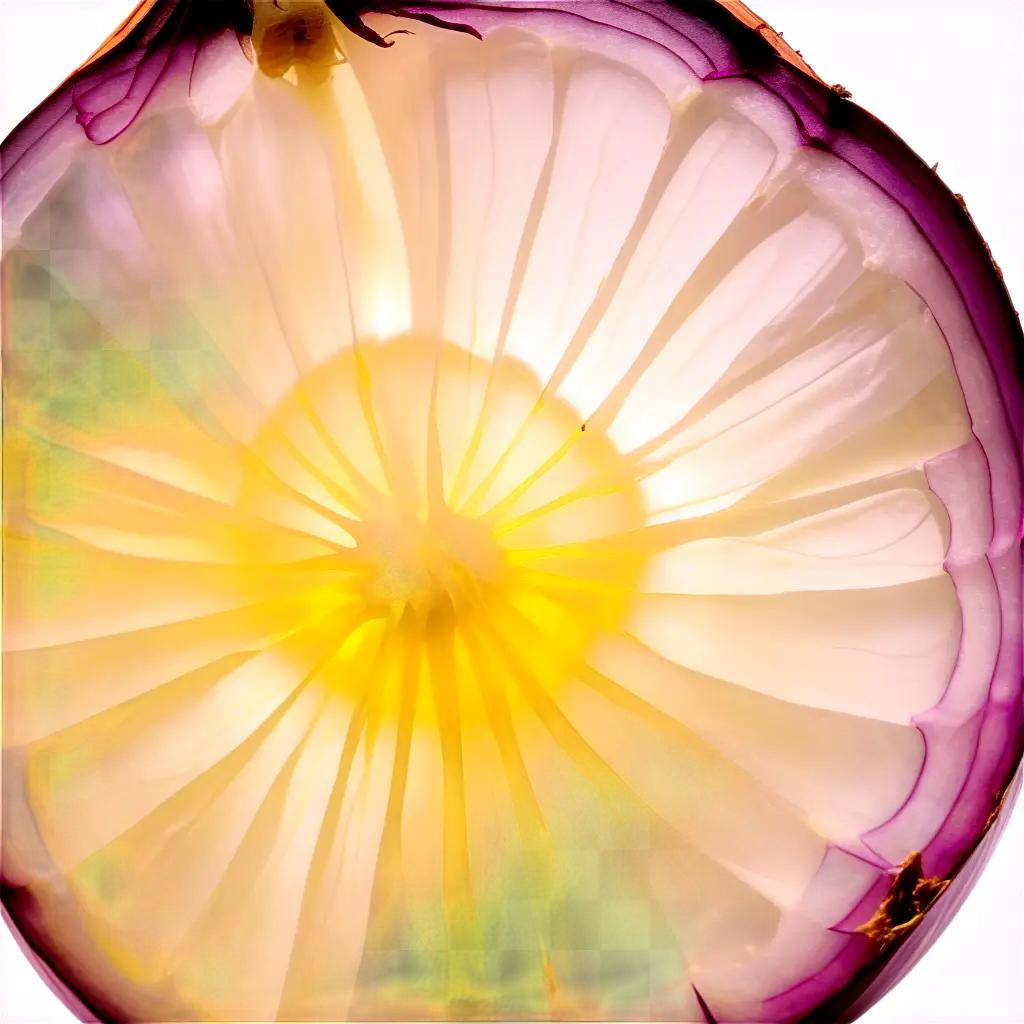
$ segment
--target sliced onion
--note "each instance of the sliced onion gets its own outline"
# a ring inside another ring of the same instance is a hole
[[[777,1021],[853,1019],[904,975],[948,921],[986,861],[1016,790],[1021,753],[1021,331],[999,275],[962,202],[886,128],[816,76],[739,2],[615,0],[417,4],[155,0],[15,131],[3,146],[5,431],[4,907],[27,949],[83,1019],[366,1020],[523,1019]]]

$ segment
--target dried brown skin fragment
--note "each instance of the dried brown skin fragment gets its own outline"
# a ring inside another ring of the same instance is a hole
[[[986,821],[982,831],[983,835],[987,833],[995,824],[1007,803],[1013,785],[1011,781],[1006,784],[999,794],[995,804]],[[998,271],[998,265],[993,262]]]
[[[1005,280],[1003,271],[993,254],[990,245],[982,237],[982,242],[997,275],[1001,281]],[[971,214],[964,196],[959,193],[954,193],[954,197],[972,224],[976,227],[976,223],[972,214]],[[938,163],[932,168],[937,174]]]
[[[740,0],[719,0],[720,4],[744,24],[753,28],[769,43],[779,56],[807,75],[823,84],[826,84],[804,59],[801,53],[793,48],[784,40],[783,35],[775,30]]]
[[[928,911],[950,884],[950,878],[924,877],[920,852],[914,851],[903,861],[888,894],[882,901],[875,913],[867,922],[856,929],[860,933],[866,935],[879,951],[885,951],[905,937],[919,925]]]

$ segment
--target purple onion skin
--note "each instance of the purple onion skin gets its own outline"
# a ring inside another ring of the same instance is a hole
[[[87,988],[87,981],[75,979],[73,966],[59,960],[46,951],[45,937],[40,934],[38,926],[33,928],[31,911],[19,897],[18,891],[5,886],[2,891],[3,904],[2,911],[3,922],[10,928],[20,949],[46,985],[75,1016],[86,1024],[116,1019],[115,1015],[103,1014],[86,1002],[82,994]]]
[[[703,58],[692,71],[704,81],[746,79],[784,102],[805,146],[825,152],[853,168],[903,208],[949,272],[977,334],[998,386],[1005,425],[1012,439],[1014,459],[1005,465],[988,465],[993,490],[1018,496],[996,507],[1010,506],[1015,514],[996,524],[995,535],[1011,538],[1020,577],[1021,512],[1024,334],[1001,276],[961,197],[953,194],[927,164],[879,120],[852,102],[846,92],[814,78],[773,45],[765,25],[747,23],[716,0],[592,0],[583,6],[570,0],[543,0],[534,6],[600,25],[642,42],[667,33],[696,48]],[[822,1023],[855,1020],[905,975],[942,931],[973,887],[1005,826],[1021,785],[1024,744],[1024,705],[1020,696],[1022,648],[1020,608],[1004,604],[1002,647],[993,680],[1008,697],[991,697],[973,724],[973,767],[937,838],[922,852],[923,874],[952,880],[915,928],[880,952],[854,925],[834,928],[850,936],[838,960],[802,984],[819,994],[809,1001],[806,993],[784,992],[775,997],[779,1018]],[[4,192],[35,172],[41,155],[82,139],[103,146],[129,129],[146,105],[163,90],[186,88],[191,75],[223,45],[248,46],[254,18],[246,0],[148,0],[115,43],[77,72],[9,135],[0,154]],[[512,23],[529,7],[524,3],[366,0],[324,0],[329,8],[351,31],[378,45],[391,46],[363,17],[385,13],[478,36],[498,19]],[[82,1020],[116,1020],[97,986],[47,948],[46,927],[28,894],[3,882],[4,918],[46,982]],[[708,1024],[715,1022],[714,1009],[697,993]],[[927,743],[928,725],[918,725]]]

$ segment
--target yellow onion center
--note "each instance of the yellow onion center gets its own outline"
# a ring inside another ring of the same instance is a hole
[[[387,687],[391,675],[427,682],[435,704],[440,687],[448,697],[500,681],[516,693],[550,692],[579,665],[594,635],[619,623],[639,573],[642,556],[630,543],[644,521],[639,489],[627,461],[600,430],[588,428],[566,401],[545,393],[535,374],[515,358],[480,359],[455,345],[406,336],[383,343],[365,342],[343,352],[303,377],[273,412],[248,450],[237,505],[244,516],[291,517],[290,527],[319,537],[326,552],[305,561],[315,576],[304,597],[308,643],[299,650],[305,662],[327,662],[323,675],[353,697],[366,696],[382,710],[402,707],[404,686]],[[264,561],[252,544],[237,544],[238,586],[247,587],[248,567]]]

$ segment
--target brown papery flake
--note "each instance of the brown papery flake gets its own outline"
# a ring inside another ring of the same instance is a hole
[[[925,915],[938,898],[948,887],[950,880],[937,877],[927,877],[923,875],[921,854],[915,850],[903,861],[888,893],[871,919],[857,929],[881,949],[885,949],[904,938],[922,921]]]

